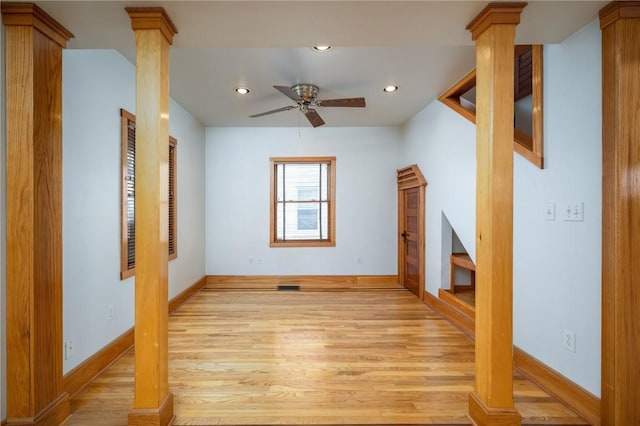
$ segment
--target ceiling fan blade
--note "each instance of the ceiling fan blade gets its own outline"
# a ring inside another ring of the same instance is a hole
[[[284,86],[272,86],[276,89],[291,99],[295,101],[299,101],[303,99],[295,93],[290,87]]]
[[[296,108],[295,106],[288,106],[284,107],[272,110],[257,114],[249,116],[250,118],[254,118],[263,116],[271,114],[290,110]]]
[[[304,113],[306,117],[311,124],[314,128],[317,127],[324,125],[325,123],[321,117],[319,115],[316,110],[312,109],[307,109]]]
[[[317,100],[316,103],[318,106],[327,107],[366,107],[365,98],[361,97],[359,98],[349,98],[339,99],[321,100]]]

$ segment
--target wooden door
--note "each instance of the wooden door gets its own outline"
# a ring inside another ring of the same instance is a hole
[[[422,300],[424,295],[425,273],[425,190],[427,183],[417,165],[413,165],[397,170],[398,198],[398,267],[399,283],[415,294]]]
[[[402,220],[404,224],[401,236],[403,239],[404,249],[404,280],[403,285],[415,294],[419,295],[420,284],[419,235],[419,197],[420,186],[402,191],[403,195],[403,204],[404,216]]]

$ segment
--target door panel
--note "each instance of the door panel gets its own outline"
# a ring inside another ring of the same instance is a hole
[[[420,263],[419,258],[420,254],[419,245],[420,238],[419,231],[419,219],[420,187],[403,190],[403,204],[404,218],[402,218],[404,225],[404,279],[403,285],[415,294],[419,296],[420,278]]]

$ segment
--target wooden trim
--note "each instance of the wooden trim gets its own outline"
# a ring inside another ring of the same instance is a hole
[[[311,247],[336,247],[336,216],[335,212],[336,200],[336,157],[329,156],[325,157],[314,157],[270,157],[270,223],[269,246],[276,248]],[[329,228],[328,240],[292,240],[282,241],[277,239],[276,206],[276,175],[275,168],[277,163],[329,163],[329,181],[328,208],[329,216],[328,220]]]
[[[526,377],[562,402],[594,426],[599,426],[601,414],[600,409],[600,399],[581,387],[525,352],[519,348],[514,347],[514,365],[516,369]]]
[[[141,408],[135,407],[129,412],[128,419],[128,426],[150,426],[154,425],[165,426],[173,425],[175,420],[174,407],[174,401],[173,394],[169,391],[157,408]]]
[[[475,106],[467,108],[461,104],[461,96],[476,85],[476,70],[474,68],[451,87],[445,91],[442,95],[439,96],[438,100],[451,108],[470,121],[475,124]]]
[[[145,30],[159,30],[169,45],[171,45],[173,40],[173,36],[178,33],[177,29],[163,7],[126,7],[125,9],[131,20],[131,26],[134,31]]]
[[[419,167],[415,164],[397,170],[397,180],[398,190],[402,190],[422,186],[426,186],[428,183],[421,171]]]
[[[64,375],[63,382],[63,388],[72,398],[106,369],[119,359],[134,346],[134,329],[133,327],[109,343],[86,360]]]
[[[438,295],[439,299],[440,299],[453,307],[473,320],[475,317],[475,311],[474,307],[470,306],[462,301],[454,295],[452,291],[440,288],[438,291]]]
[[[75,36],[58,22],[36,5],[32,3],[1,3],[1,10],[3,17],[3,24],[6,26],[24,26],[33,27],[52,41],[59,45],[61,48],[65,48],[67,41]]]
[[[513,150],[540,169],[544,169],[543,142],[543,45],[532,45],[532,137],[519,130],[514,128],[514,139]],[[476,124],[476,105],[467,102],[463,105],[464,100],[461,96],[476,85],[476,69],[474,69],[439,96],[438,100],[452,109],[473,123]]]
[[[194,295],[204,288],[206,281],[206,276],[204,276],[189,287],[177,295],[169,301],[168,308],[168,314],[170,315],[174,312]]]
[[[519,2],[517,3],[490,3],[467,25],[466,29],[470,31],[474,41],[487,29],[494,25],[501,24],[509,24],[516,26],[520,21],[520,14],[527,4],[523,2]]]
[[[133,327],[106,345],[101,349],[76,367],[63,376],[63,388],[72,398],[89,384],[106,369],[114,363],[130,350],[134,345],[134,329]],[[170,300],[168,305],[169,307],[169,316],[174,312],[191,297],[202,289],[207,281],[204,276]]]
[[[478,426],[521,426],[522,417],[515,408],[490,407],[473,391],[469,396],[469,417],[473,425]]]
[[[600,11],[600,23],[602,30],[602,142],[603,149],[602,168],[602,254],[601,399],[601,423],[606,426],[640,424],[640,410],[638,406],[638,385],[640,378],[637,355],[640,351],[640,317],[637,312],[640,301],[640,287],[638,283],[640,248],[640,184],[637,178],[640,165],[640,152],[637,147],[640,136],[640,123],[638,119],[638,100],[640,96],[640,84],[637,71],[640,60],[640,2],[612,2]]]
[[[544,136],[543,125],[543,59],[543,45],[532,45],[532,137],[532,150],[528,151],[535,157],[531,158],[520,153],[522,155],[539,168],[543,170],[544,147],[543,140]]]
[[[250,276],[228,275],[207,275],[204,289],[226,289],[277,290],[277,285],[300,285],[302,290],[333,290],[386,289],[404,289],[398,282],[398,275],[258,275]]]
[[[425,291],[422,300],[425,304],[450,322],[466,335],[473,340],[475,335],[475,321],[461,312],[436,297],[427,291]]]
[[[513,351],[513,360],[514,368],[534,383],[552,395],[594,426],[600,426],[600,399],[519,348],[514,346]],[[424,303],[450,322],[473,340],[475,339],[475,321],[450,305],[446,302],[435,297],[429,293],[425,291]]]

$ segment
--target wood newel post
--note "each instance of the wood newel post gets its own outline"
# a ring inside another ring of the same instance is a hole
[[[169,111],[169,48],[177,31],[163,8],[126,8],[131,20],[136,39],[136,194],[135,217],[136,224],[135,281],[135,378],[134,405],[128,419],[128,425],[168,425],[173,423],[173,397],[168,387],[168,169]]]
[[[514,69],[514,47],[515,29],[520,20],[520,14],[527,3],[497,3],[488,5],[468,26],[476,43],[476,103],[477,107],[476,126],[477,152],[476,215],[476,307],[475,356],[476,372],[475,390],[469,397],[469,415],[475,425],[521,425],[521,417],[514,407],[512,367],[513,349],[512,326],[513,238],[513,153]]]
[[[614,1],[600,11],[600,24],[602,32],[603,142],[602,233],[602,378],[601,413],[602,425],[607,426],[640,424],[640,370],[637,365],[638,355],[640,351],[640,280],[640,139],[640,1]]]
[[[7,338],[7,425],[58,425],[66,420],[70,412],[69,397],[63,390],[62,329],[62,50],[73,35],[36,5],[25,3],[3,3],[1,7],[6,33],[6,168],[7,188],[6,235]]]

